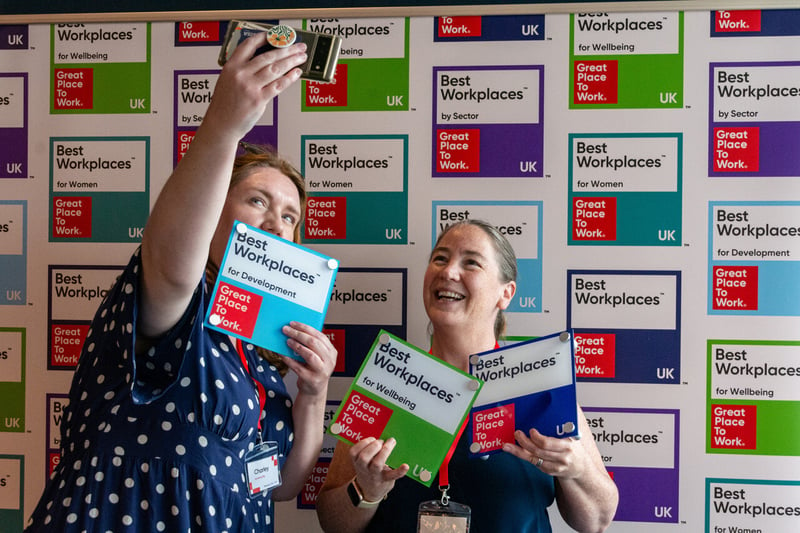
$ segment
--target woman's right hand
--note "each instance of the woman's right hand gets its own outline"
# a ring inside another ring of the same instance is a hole
[[[349,452],[356,474],[357,483],[362,492],[362,496],[369,501],[377,501],[383,499],[394,486],[396,480],[406,475],[410,468],[406,463],[395,469],[390,468],[385,462],[396,445],[396,441],[393,437],[385,441],[369,437],[360,441],[351,447]]]
[[[301,71],[298,67],[306,61],[306,44],[297,43],[285,48],[275,49],[255,55],[256,50],[266,44],[267,32],[261,32],[248,38],[238,45],[231,56],[223,67],[217,82],[204,122],[212,122],[215,128],[230,129],[230,134],[236,142],[247,134],[264,113],[267,105],[275,97],[299,79]]]

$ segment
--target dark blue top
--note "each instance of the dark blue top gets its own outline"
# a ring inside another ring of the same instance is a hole
[[[553,503],[555,492],[553,478],[527,462],[506,453],[496,453],[485,458],[468,458],[468,432],[463,432],[448,468],[450,487],[448,494],[452,501],[467,505],[471,508],[470,533],[550,533],[551,529],[547,508]],[[417,507],[423,501],[440,500],[441,494],[436,479],[430,488],[408,477],[404,477],[397,481],[387,500],[381,503],[367,531],[378,533],[401,532],[417,532]]]
[[[258,391],[228,336],[202,326],[209,297],[204,283],[200,282],[191,303],[181,321],[145,354],[134,356],[140,260],[138,249],[98,310],[87,335],[71,387],[68,404],[61,426],[62,457],[25,531],[63,533],[120,531],[232,533],[273,531],[273,508],[269,496],[248,497],[243,456],[256,442],[259,411]],[[284,457],[290,451],[293,434],[290,400],[279,372],[255,353],[252,345],[244,344],[250,371],[268,390],[261,423],[263,440],[277,442]]]

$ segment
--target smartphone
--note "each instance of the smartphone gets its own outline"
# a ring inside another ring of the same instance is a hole
[[[263,53],[269,50],[288,46],[296,42],[304,42],[307,46],[308,60],[300,67],[302,71],[301,78],[322,82],[332,82],[334,77],[336,65],[339,57],[342,41],[341,37],[327,34],[301,30],[285,25],[276,25],[246,21],[231,20],[229,24],[218,59],[219,66],[224,65],[230,57],[237,46],[244,40],[254,34],[262,32],[268,32],[268,43],[257,50],[256,54]]]

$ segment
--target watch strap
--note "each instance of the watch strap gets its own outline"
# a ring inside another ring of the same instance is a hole
[[[347,492],[353,505],[360,508],[368,508],[378,506],[383,500],[387,499],[385,495],[381,500],[371,501],[364,499],[363,494],[355,478],[347,485]]]

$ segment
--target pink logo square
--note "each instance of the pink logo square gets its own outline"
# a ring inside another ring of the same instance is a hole
[[[480,452],[486,452],[501,449],[504,442],[514,442],[515,416],[514,403],[508,404],[483,410],[472,413],[472,442],[480,444]]]

